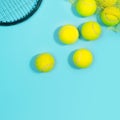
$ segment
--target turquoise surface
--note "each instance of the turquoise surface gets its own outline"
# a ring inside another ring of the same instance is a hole
[[[56,31],[61,25],[68,24],[73,24],[78,26],[86,21],[96,21],[96,16],[85,18],[78,17],[73,11],[70,4],[67,0],[44,0],[40,8],[35,15],[28,20],[23,23],[14,26],[8,27],[4,27],[0,26],[0,120],[120,120],[120,33],[116,33],[107,29],[107,28],[103,26],[103,32],[101,38],[96,41],[90,42],[85,41],[81,38],[78,42],[73,45],[65,46],[67,45],[61,45],[56,39]],[[75,50],[80,48],[88,48],[93,52],[94,56],[94,63],[90,68],[86,69],[76,69],[69,64],[69,57],[71,53]],[[43,52],[48,52],[52,53],[55,57],[56,61],[56,67],[52,72],[48,73],[40,73],[36,72],[33,68],[33,62],[34,56]]]

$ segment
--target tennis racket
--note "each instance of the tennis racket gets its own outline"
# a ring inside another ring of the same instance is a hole
[[[22,22],[26,20],[36,12],[41,4],[42,0],[0,0],[0,25],[9,26],[7,25],[12,25]]]

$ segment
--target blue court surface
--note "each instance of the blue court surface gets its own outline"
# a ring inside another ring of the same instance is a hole
[[[89,42],[84,40],[81,37],[76,44],[70,45],[64,45],[60,44],[56,38],[56,33],[58,28],[62,25],[68,24],[72,24],[78,26],[85,22],[90,21],[96,21],[96,15],[91,17],[83,18],[78,16],[74,11],[70,3],[66,0],[43,0],[42,4],[38,11],[28,20],[20,24],[8,27],[0,26],[0,120],[120,120],[120,33],[116,33],[110,30],[104,26],[102,26],[102,36],[98,40]],[[94,61],[91,67],[87,69],[77,69],[70,65],[70,56],[73,51],[80,48],[86,48],[92,51],[94,55]],[[56,61],[56,65],[53,71],[46,73],[38,73],[34,68],[33,63],[34,57],[38,54],[43,52],[48,52],[54,55]]]

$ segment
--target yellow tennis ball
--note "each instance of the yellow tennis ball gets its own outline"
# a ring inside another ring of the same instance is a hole
[[[64,25],[66,26],[62,26],[59,31],[58,35],[61,42],[65,44],[71,44],[75,43],[78,39],[79,38],[79,34],[78,30],[75,26],[71,25]]]
[[[54,68],[55,62],[54,58],[51,54],[47,53],[43,53],[37,56],[35,61],[35,65],[38,71],[43,72],[48,72],[52,70]]]
[[[81,33],[84,39],[89,40],[95,40],[99,38],[101,34],[101,30],[102,32],[101,27],[97,22],[89,21],[91,22],[87,22],[83,24],[81,29]]]
[[[120,21],[120,9],[116,7],[109,7],[105,8],[101,13],[100,16],[103,23],[108,26],[113,26],[117,25]]]
[[[76,11],[77,11],[79,15],[80,13],[80,15],[85,17],[93,15],[96,11],[97,7],[96,2],[95,0],[78,0],[76,3],[75,8],[76,6]]]
[[[114,6],[117,2],[117,0],[97,0],[99,6],[102,7],[107,7]]]
[[[82,48],[83,49],[76,50],[73,56],[73,62],[76,67],[81,68],[86,68],[90,66],[92,64],[93,60],[93,56],[91,52],[89,50]]]

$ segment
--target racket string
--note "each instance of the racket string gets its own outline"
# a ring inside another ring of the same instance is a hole
[[[24,14],[24,13],[29,11],[30,9],[31,8],[27,9],[28,7],[29,6],[25,7],[22,7],[24,8],[20,7],[21,8],[23,9],[20,9],[20,11],[17,9],[19,14],[19,12],[22,14]],[[21,6],[25,5],[27,5],[27,1],[26,3],[25,1],[23,5],[23,1],[20,3],[22,3]],[[16,2],[15,1],[15,6],[17,6],[18,7]],[[34,0],[30,0],[32,1]],[[29,1],[29,3],[30,3],[30,2]]]
[[[6,13],[9,18],[7,20],[11,21],[13,18],[16,19],[13,17],[16,17],[12,15],[11,12],[10,12],[6,10],[8,7],[11,9],[11,6],[9,4],[5,4],[3,1],[3,5],[4,5],[6,9],[5,10],[3,8],[4,12],[8,12]],[[4,19],[6,17],[7,18],[5,14]]]
[[[4,3],[3,1],[1,6],[2,10],[0,10],[2,14],[3,12],[2,17],[3,18],[0,18],[0,19],[5,18],[7,19],[9,16],[10,18],[10,12],[6,9],[8,9],[8,7],[9,6],[10,8],[12,7],[10,6],[9,5],[10,4],[7,4],[8,5],[8,6],[7,7],[5,3]],[[8,19],[9,21],[10,19],[11,18]],[[4,8],[5,9],[3,9],[3,8]],[[6,14],[5,15],[5,13],[6,13]],[[4,15],[3,16],[3,14],[4,14]],[[12,17],[12,14],[11,15]],[[7,16],[8,17],[6,17],[6,16]]]
[[[15,9],[12,10],[11,8],[12,11],[9,13],[15,12],[13,11],[17,11],[15,13],[17,12],[18,14],[18,18],[20,16],[24,17],[24,14],[27,13],[29,12],[27,10],[23,11],[25,10],[23,9],[27,7],[23,7],[21,6],[26,6],[27,4],[27,2],[24,2],[24,5],[22,2],[24,1],[19,2],[21,3],[22,3],[22,4],[18,6],[18,4],[16,2],[15,0],[14,2],[13,6],[14,4]],[[12,4],[13,2],[14,1],[11,2]]]
[[[12,7],[14,7],[14,9],[11,8],[11,11],[9,11],[10,14],[13,14],[13,11],[16,11],[14,14],[17,17],[15,19],[18,19],[19,16],[20,16],[20,13],[21,11],[18,11],[18,8],[16,8],[17,6],[16,5],[17,5],[16,2],[11,1],[11,5],[12,5]],[[13,4],[14,3],[14,4]],[[18,12],[17,11],[18,11]]]
[[[6,14],[5,15],[6,12],[4,8],[3,10],[1,6],[0,8],[1,14],[0,13],[1,17],[0,19],[5,18]]]
[[[3,3],[3,6],[2,7],[4,6],[5,7],[5,9],[2,9],[2,11],[7,14],[4,14],[5,16],[3,16],[3,18],[8,18],[8,17],[12,17],[12,19],[14,18],[15,19],[14,17],[16,16],[13,17],[12,13],[14,12],[14,15],[16,15],[16,12],[13,11],[11,7],[9,4],[7,4],[8,6],[6,6],[6,4],[4,2],[2,2]],[[12,11],[8,11],[8,7],[9,7],[10,10]],[[9,18],[9,21],[12,20]],[[12,7],[15,7],[15,6],[12,6]],[[17,10],[17,9],[14,9]],[[13,3],[11,2],[11,3]],[[12,5],[12,4],[11,4]]]
[[[23,15],[24,18],[24,13],[26,12],[22,11],[25,10],[20,6],[18,7],[17,3],[14,1],[14,5],[13,3],[14,7],[16,7],[16,9],[14,10],[16,10],[18,14],[17,15],[18,17],[22,15]],[[21,9],[17,9],[20,8],[22,8],[22,10]],[[21,4],[24,5],[26,4]],[[25,7],[24,6],[24,8],[25,8]]]

